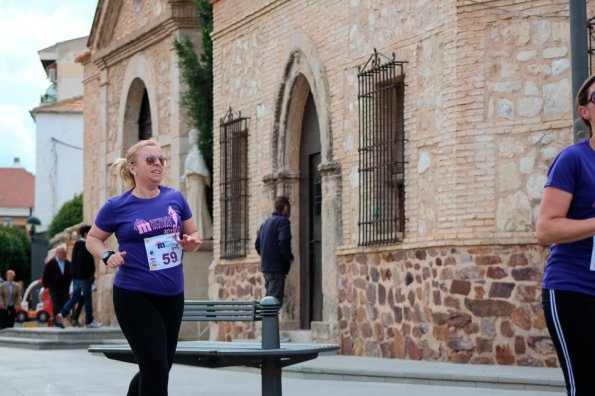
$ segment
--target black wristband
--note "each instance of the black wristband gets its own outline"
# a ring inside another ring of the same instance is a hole
[[[111,257],[114,253],[115,255],[115,252],[111,250],[108,250],[104,252],[102,256],[102,261],[103,261],[106,266],[107,264],[107,262],[110,256]]]

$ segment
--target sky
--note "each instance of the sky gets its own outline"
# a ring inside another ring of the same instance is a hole
[[[98,0],[0,0],[0,167],[12,167],[16,156],[20,158],[21,166],[30,172],[35,174],[35,124],[29,112],[39,105],[40,97],[50,85],[38,55],[38,51],[60,42],[89,35]]]

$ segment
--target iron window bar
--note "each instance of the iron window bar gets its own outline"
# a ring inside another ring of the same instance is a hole
[[[592,57],[595,52],[594,44],[595,40],[595,17],[591,17],[588,21],[587,28],[588,26],[588,38],[589,36],[588,45],[588,50],[589,75],[593,75],[594,71],[593,70],[593,61]]]
[[[358,156],[359,160],[359,203],[358,242],[360,246],[391,244],[402,241],[405,223],[404,202],[405,197],[404,178],[405,161],[404,156],[405,139],[404,134],[404,65],[408,62],[396,60],[394,52],[390,58],[375,50],[363,66],[358,69],[359,142]]]
[[[240,116],[242,112],[234,113],[231,106],[225,116],[220,119],[220,160],[221,214],[221,258],[230,259],[246,256],[248,243],[248,118]]]

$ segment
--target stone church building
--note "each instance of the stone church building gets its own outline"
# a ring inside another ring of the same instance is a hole
[[[208,299],[261,299],[265,292],[254,242],[259,225],[271,213],[274,196],[287,195],[291,201],[294,262],[287,281],[281,324],[287,335],[340,344],[342,354],[472,363],[554,366],[558,360],[546,329],[540,301],[540,284],[548,248],[537,245],[534,230],[547,170],[559,150],[573,142],[568,1],[516,1],[268,0],[213,0],[214,110],[214,239],[207,263],[198,259],[200,272],[186,263],[187,298],[193,298],[194,283],[208,279]],[[109,166],[127,147],[147,135],[157,139],[172,162],[164,183],[178,189],[186,152],[188,123],[179,103],[183,88],[171,39],[186,34],[199,37],[191,0],[99,1],[87,51],[81,58],[85,68],[85,220],[91,223],[103,201],[124,189]],[[211,338],[232,339],[252,336],[259,329],[231,323],[211,328]],[[100,268],[100,320],[112,321],[110,285],[112,274]]]
[[[288,195],[293,203],[291,216],[295,262],[289,275],[282,315],[283,328],[308,330],[311,340],[339,342],[343,354],[490,364],[556,365],[555,353],[546,329],[540,302],[540,283],[547,250],[538,245],[533,231],[548,167],[560,149],[572,142],[568,1],[508,1],[495,2],[354,0],[296,1],[249,1],[214,0],[214,107],[217,120],[215,166],[215,240],[210,295],[214,298],[253,298],[262,294],[258,255],[252,246],[260,223],[271,213],[274,195]],[[220,335],[235,338],[241,333],[233,326]]]
[[[79,55],[78,59],[84,66],[84,94],[86,105],[84,116],[85,139],[84,194],[84,222],[92,224],[100,207],[109,197],[123,193],[126,189],[111,165],[116,158],[123,157],[130,146],[142,139],[153,138],[159,142],[168,161],[168,171],[164,176],[164,184],[181,189],[179,179],[184,171],[184,159],[189,149],[188,140],[189,125],[188,119],[180,105],[181,94],[183,90],[177,56],[173,48],[172,40],[187,34],[198,43],[198,24],[192,0],[149,0],[121,1],[99,0],[89,38],[87,51]],[[185,255],[186,298],[207,299],[208,266],[212,260],[212,244],[207,241],[202,252]],[[96,283],[98,290],[96,301],[97,319],[106,324],[116,324],[113,312],[111,287],[114,273],[99,262]],[[117,249],[115,237],[108,241]],[[182,334],[188,331],[192,334],[193,330],[182,328]]]

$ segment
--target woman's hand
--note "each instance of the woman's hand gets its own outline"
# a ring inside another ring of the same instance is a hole
[[[187,251],[195,251],[202,243],[202,241],[196,237],[190,235],[184,234],[183,233],[182,239],[178,239],[178,242],[183,249]]]
[[[122,252],[117,252],[113,254],[108,258],[107,263],[106,263],[108,267],[113,268],[117,268],[123,265],[124,263],[124,257],[126,256],[126,252],[124,251]]]

